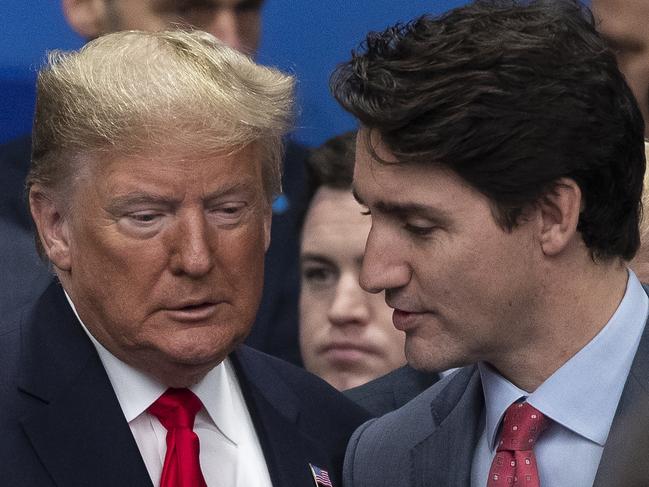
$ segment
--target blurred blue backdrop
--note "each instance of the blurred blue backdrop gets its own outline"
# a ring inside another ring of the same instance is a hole
[[[267,0],[264,9],[262,42],[258,56],[259,62],[276,66],[297,75],[300,116],[295,134],[296,139],[308,145],[317,145],[331,136],[354,127],[354,121],[341,110],[329,94],[327,77],[339,62],[349,59],[351,50],[359,44],[369,30],[381,30],[398,21],[406,21],[423,13],[438,13],[463,4],[466,0],[346,0]],[[0,17],[2,24],[0,31],[0,143],[30,131],[34,100],[34,86],[35,74],[47,51],[53,49],[76,49],[84,43],[67,25],[61,12],[59,0],[0,0]]]

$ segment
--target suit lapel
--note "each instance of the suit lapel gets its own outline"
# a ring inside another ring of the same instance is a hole
[[[36,400],[23,419],[21,424],[37,455],[57,485],[76,486],[151,485],[147,471],[104,369],[92,345],[69,306],[58,284],[53,284],[39,301],[34,314],[30,317],[31,323],[23,329],[21,357],[23,373],[19,379],[19,389]]]
[[[300,400],[279,375],[269,368],[267,363],[262,364],[246,347],[241,347],[231,355],[247,405],[254,423],[264,454],[273,485],[279,487],[306,487],[315,485],[309,467],[309,462],[329,471],[334,487],[339,487],[341,482],[332,466],[330,457],[319,445],[317,440],[306,435],[299,427],[300,409]]]
[[[412,466],[411,475],[412,485],[416,487],[447,486],[461,487],[470,485],[470,477],[473,454],[482,421],[482,413],[484,401],[479,374],[476,367],[467,367],[459,372],[435,398],[431,404],[431,411],[434,429],[430,435],[411,449]]]
[[[620,487],[627,487],[645,485],[649,482],[649,463],[646,458],[649,451],[649,327],[645,323],[645,328],[618,406],[601,459],[593,487],[607,487],[613,485]]]

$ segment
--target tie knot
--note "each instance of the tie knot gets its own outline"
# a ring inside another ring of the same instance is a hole
[[[202,407],[200,399],[191,391],[185,388],[179,389],[169,388],[166,392],[161,395],[147,410],[156,417],[168,431],[179,428],[184,428],[193,429],[194,420],[197,413]]]
[[[549,425],[549,421],[547,417],[525,401],[524,403],[513,403],[507,410],[503,422],[501,438],[497,448],[498,451],[506,450],[519,451],[532,450],[539,436]]]

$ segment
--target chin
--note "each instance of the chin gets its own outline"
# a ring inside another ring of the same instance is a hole
[[[405,354],[407,359],[407,363],[413,368],[420,371],[432,373],[437,373],[448,369],[454,366],[450,357],[444,357],[439,355],[440,350],[421,349],[415,346],[408,346],[408,343],[405,348]]]
[[[208,340],[183,342],[177,340],[158,349],[166,362],[179,366],[196,367],[209,366],[213,367],[224,360],[227,356],[235,347],[237,343],[231,342],[225,343],[220,340],[217,342],[209,342]]]

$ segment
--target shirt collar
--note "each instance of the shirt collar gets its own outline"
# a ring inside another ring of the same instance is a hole
[[[167,387],[152,377],[122,361],[105,348],[89,331],[79,316],[75,307],[66,291],[67,299],[81,325],[93,344],[106,371],[126,420],[129,423],[142,414],[166,391]],[[237,444],[240,435],[236,428],[238,413],[245,404],[239,404],[241,395],[235,394],[239,387],[234,369],[228,357],[223,362],[209,371],[202,380],[190,388],[200,399],[209,416],[219,430],[233,443]]]
[[[485,396],[486,412],[486,432],[489,446],[494,449],[500,422],[507,408],[516,401],[526,397],[529,403],[557,423],[581,436],[603,446],[606,441],[621,395],[644,329],[649,309],[649,298],[634,273],[629,270],[625,294],[617,309],[605,327],[584,347],[546,380],[531,394],[513,385],[487,364],[480,363],[479,367]]]

